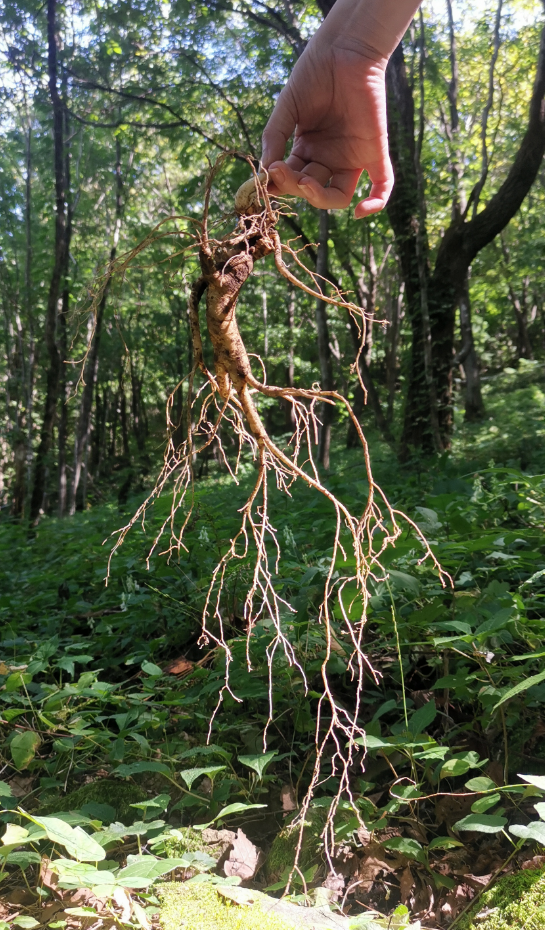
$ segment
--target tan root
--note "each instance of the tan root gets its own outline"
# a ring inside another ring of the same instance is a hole
[[[366,736],[358,717],[366,669],[377,681],[377,676],[362,646],[371,579],[378,581],[385,577],[380,564],[380,555],[400,537],[403,514],[392,508],[373,478],[366,439],[348,401],[338,392],[270,386],[255,376],[236,319],[237,299],[258,260],[273,254],[277,271],[293,286],[356,315],[364,337],[366,314],[337,291],[330,297],[318,275],[310,273],[294,249],[282,243],[276,229],[280,207],[272,204],[266,189],[266,174],[256,174],[238,190],[235,202],[239,217],[233,232],[217,240],[210,235],[208,217],[210,195],[214,179],[226,156],[222,156],[211,171],[199,239],[201,275],[192,287],[189,307],[194,363],[189,377],[187,439],[176,449],[173,439],[176,424],[171,421],[174,393],[168,401],[167,422],[170,437],[162,472],[152,493],[120,533],[112,554],[135,523],[144,519],[147,507],[173,482],[172,511],[157,533],[150,556],[166,530],[170,533],[169,555],[179,552],[193,507],[194,462],[215,441],[228,471],[237,479],[223,449],[221,431],[228,428],[238,441],[239,452],[248,446],[258,470],[255,484],[241,512],[241,526],[213,572],[202,617],[201,645],[213,643],[226,653],[226,677],[210,727],[226,692],[240,702],[230,678],[231,648],[225,632],[221,604],[222,591],[228,565],[254,551],[252,580],[246,593],[244,615],[246,625],[248,669],[253,629],[260,618],[272,621],[273,632],[268,648],[269,676],[269,724],[273,717],[273,661],[278,648],[283,650],[290,665],[298,670],[306,689],[305,675],[290,637],[284,617],[294,610],[278,593],[272,580],[280,558],[280,542],[269,516],[268,498],[271,476],[280,490],[289,495],[291,484],[300,480],[332,503],[332,550],[317,621],[323,628],[326,647],[321,670],[323,686],[316,719],[316,755],[310,785],[300,813],[302,823],[321,778],[322,763],[326,757],[340,785],[324,831],[324,844],[329,858],[334,846],[333,818],[342,795],[353,801],[350,773],[357,761],[362,764],[364,753],[356,740]],[[363,513],[355,514],[324,485],[314,458],[319,425],[317,412],[322,403],[343,406],[359,435],[368,490]],[[269,437],[255,401],[262,395],[293,406],[295,429],[287,448],[281,448]],[[333,626],[333,610],[340,624],[354,689],[351,707],[338,702],[328,680],[327,665],[338,645]],[[208,369],[204,360],[199,307],[206,295],[206,325],[214,353],[214,372]],[[423,547],[422,561],[430,558],[443,581],[443,572],[417,526],[409,520]],[[285,257],[309,277],[305,283],[286,264]],[[271,544],[276,555],[273,566],[267,547]]]

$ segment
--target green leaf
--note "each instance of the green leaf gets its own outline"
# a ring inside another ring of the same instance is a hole
[[[458,831],[473,831],[492,834],[501,832],[507,823],[506,818],[496,815],[481,814],[471,814],[454,824],[454,829]]]
[[[518,777],[536,787],[540,789],[545,791],[545,776],[522,775],[519,773]]]
[[[386,848],[397,851],[409,858],[417,860],[422,862],[425,861],[425,854],[422,845],[417,841],[413,839],[405,837],[394,837],[385,841],[381,844]]]
[[[131,804],[129,806],[146,811],[150,808],[163,811],[167,808],[171,800],[171,796],[167,794],[161,794],[150,800]]]
[[[44,829],[49,840],[54,843],[64,846],[70,854],[80,861],[84,862],[104,860],[106,854],[103,848],[79,826],[74,828],[58,818],[52,817],[29,817],[33,822]]]
[[[6,824],[6,830],[3,835],[1,840],[3,845],[22,845],[29,836],[29,831],[21,826],[11,823]]]
[[[40,865],[42,856],[38,853],[30,851],[23,851],[19,852],[13,852],[9,853],[6,860],[9,865],[17,865],[23,871],[31,865]]]
[[[226,766],[223,765],[219,766],[214,766],[202,768],[194,768],[185,770],[179,773],[190,791],[196,779],[204,775],[213,776],[225,770]]]
[[[494,711],[499,707],[512,698],[545,680],[545,669],[543,671],[537,674],[523,680],[513,687],[509,689],[495,705],[492,709]]]
[[[55,860],[55,868],[60,880],[64,883],[91,888],[99,884],[110,885],[115,885],[115,876],[112,870],[100,870],[93,866],[86,863],[76,862],[71,859],[64,859],[60,858]]]
[[[488,777],[484,776],[478,776],[465,783],[465,787],[469,790],[478,792],[482,791],[486,791],[497,788],[496,783]]]
[[[472,766],[466,760],[460,759],[449,759],[442,765],[440,773],[440,778],[451,777],[455,777],[466,774]]]
[[[6,798],[13,797],[13,793],[10,785],[3,781],[0,781],[0,798]]]
[[[183,752],[176,757],[180,760],[187,758],[191,758],[195,756],[208,755],[218,755],[228,761],[232,758],[232,753],[215,744],[211,744],[204,746],[197,746]]]
[[[475,813],[483,813],[490,808],[495,806],[501,799],[500,794],[493,794],[480,798],[473,803],[470,810]]]
[[[27,672],[18,671],[13,673],[7,678],[4,686],[7,693],[8,692],[14,692],[31,682],[33,676]]]
[[[434,721],[437,714],[437,710],[435,700],[430,700],[414,713],[409,720],[408,729],[413,736],[417,736],[421,733],[425,731],[428,726]]]
[[[392,569],[388,569],[388,576],[391,583],[391,587],[395,590],[404,590],[416,596],[420,593],[420,583],[416,578],[406,573]]]
[[[541,820],[545,821],[545,803],[538,803],[534,805],[534,807],[538,814],[541,819]]]
[[[113,774],[122,777],[129,777],[136,774],[151,772],[156,772],[166,774],[170,774],[170,770],[168,766],[163,763],[152,761],[143,761],[129,764],[121,764],[114,770]]]
[[[18,927],[20,927],[24,930],[33,930],[31,929],[37,927],[41,924],[35,918],[26,915],[22,915],[14,918],[11,922]]]
[[[28,730],[22,733],[18,733],[13,739],[10,744],[10,749],[14,765],[20,771],[26,768],[35,755],[38,748],[41,742],[40,736],[33,731]]]
[[[437,837],[432,839],[428,845],[428,850],[437,849],[447,849],[457,847],[461,847],[464,845],[461,841],[454,839],[451,837]]]
[[[213,823],[219,820],[236,813],[244,812],[251,809],[266,808],[267,804],[248,804],[241,802],[234,802],[221,810],[212,820],[205,824],[197,824],[193,825],[193,829],[198,830],[203,830],[210,826]]]
[[[148,661],[144,661],[141,666],[142,671],[148,675],[156,677],[161,676],[164,674],[161,668],[155,664]]]
[[[509,832],[520,838],[535,841],[545,846],[545,824],[541,821],[536,821],[526,825],[520,825],[514,824],[509,827]]]
[[[151,856],[130,857],[134,860],[116,874],[116,884],[128,888],[143,888],[148,886],[164,875],[178,868],[198,867],[204,871],[216,865],[216,860],[206,854],[203,854],[199,857],[190,854],[181,858],[163,859],[156,859]]]
[[[67,908],[64,909],[64,913],[74,916],[88,917],[91,916],[98,916],[97,911],[93,907],[87,906],[79,906],[81,907]]]
[[[259,779],[262,779],[266,769],[270,763],[278,753],[276,750],[265,753],[250,755],[243,755],[238,757],[238,761],[245,766],[250,768],[257,773]]]

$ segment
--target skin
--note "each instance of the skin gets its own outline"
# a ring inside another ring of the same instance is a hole
[[[262,165],[269,170],[271,193],[304,197],[315,207],[323,209],[343,209],[350,204],[362,172],[366,169],[372,183],[370,194],[356,205],[354,215],[359,219],[381,210],[386,204],[394,183],[393,169],[389,158],[386,113],[385,72],[388,59],[405,32],[419,5],[415,0],[336,0],[334,7],[308,44],[280,95],[263,134]],[[294,133],[294,141],[290,155],[283,161],[287,142]]]

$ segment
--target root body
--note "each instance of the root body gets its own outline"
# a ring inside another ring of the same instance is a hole
[[[226,659],[226,678],[210,726],[211,730],[225,691],[240,701],[230,683],[231,646],[223,621],[222,593],[228,565],[253,553],[252,577],[244,601],[249,669],[252,632],[259,619],[267,619],[273,632],[267,650],[269,669],[269,718],[263,740],[273,716],[273,668],[276,651],[282,649],[289,663],[300,675],[306,690],[305,673],[284,617],[294,610],[279,594],[274,584],[281,552],[276,532],[270,521],[268,482],[271,472],[279,488],[287,494],[293,481],[301,481],[330,501],[332,512],[331,558],[324,582],[323,597],[316,620],[323,632],[322,694],[317,707],[315,764],[301,812],[302,822],[321,778],[321,767],[325,757],[339,785],[324,832],[324,845],[329,855],[334,845],[333,817],[343,794],[352,802],[352,778],[357,760],[363,769],[365,753],[365,732],[359,721],[361,697],[366,673],[378,678],[362,647],[370,584],[385,579],[379,558],[387,547],[394,545],[401,532],[400,519],[408,520],[423,546],[422,562],[429,557],[443,582],[443,573],[416,524],[392,507],[373,479],[366,440],[347,400],[335,391],[267,386],[255,377],[236,319],[237,299],[258,260],[273,253],[278,273],[306,293],[357,315],[364,336],[366,315],[338,292],[328,295],[319,276],[309,271],[291,246],[283,246],[276,229],[280,211],[269,202],[264,175],[255,175],[237,192],[236,209],[239,216],[235,230],[220,240],[209,237],[208,214],[211,186],[225,156],[221,157],[211,171],[199,241],[202,276],[193,284],[188,307],[195,364],[189,378],[187,409],[188,437],[178,449],[170,438],[162,473],[151,495],[121,532],[113,553],[135,522],[143,518],[147,507],[173,479],[173,500],[171,513],[158,532],[150,556],[168,526],[170,533],[169,555],[179,552],[192,511],[193,464],[197,456],[215,442],[226,467],[235,480],[238,464],[232,467],[222,445],[222,430],[227,430],[238,440],[239,452],[247,445],[257,465],[257,479],[241,513],[241,526],[214,570],[203,611],[201,642],[223,649]],[[356,515],[323,484],[313,456],[319,428],[316,410],[323,403],[342,405],[351,419],[361,443],[368,494],[362,514]],[[292,404],[295,424],[294,434],[285,449],[279,448],[267,433],[254,400],[262,395]],[[354,683],[353,700],[349,709],[336,699],[326,668],[334,651],[343,655]],[[214,355],[214,374],[208,370],[204,360],[198,305],[206,291],[206,324]],[[167,407],[167,424],[171,438],[178,426],[169,419],[175,398],[173,393]],[[308,283],[299,279],[286,263],[284,255],[308,276]],[[178,512],[182,514],[181,526],[177,528]],[[203,382],[194,390],[198,378]]]

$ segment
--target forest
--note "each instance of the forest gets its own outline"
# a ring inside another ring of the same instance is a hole
[[[3,0],[0,4],[0,343],[0,928],[179,930],[360,930],[542,930],[545,926],[545,441],[545,7],[536,0],[425,0],[386,67],[389,146],[396,181],[386,209],[365,219],[270,194],[260,164],[262,134],[281,87],[335,0]],[[370,185],[364,172],[355,194],[364,197]]]

